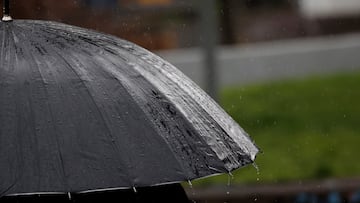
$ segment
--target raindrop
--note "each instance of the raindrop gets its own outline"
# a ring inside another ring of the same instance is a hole
[[[134,193],[137,193],[137,189],[135,187],[131,188],[133,189]]]
[[[71,193],[69,191],[68,193],[68,198],[71,202],[72,198]]]

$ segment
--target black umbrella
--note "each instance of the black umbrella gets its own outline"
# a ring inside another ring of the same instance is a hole
[[[10,16],[5,16],[4,21],[0,23],[0,196],[17,194],[87,192],[105,189],[128,188],[160,185],[189,180],[220,173],[226,173],[253,162],[258,150],[243,130],[203,91],[172,65],[150,52],[129,42],[104,34],[81,28],[53,22],[26,20],[11,20]]]

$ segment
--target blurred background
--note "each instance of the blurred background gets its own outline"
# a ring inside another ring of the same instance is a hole
[[[189,197],[197,202],[287,202],[306,203],[327,202],[331,203],[350,202],[360,202],[360,162],[357,157],[360,152],[360,0],[354,0],[156,0],[12,0],[12,16],[16,19],[34,19],[51,20],[93,29],[121,37],[153,51],[176,66],[203,88],[248,132],[263,152],[257,156],[256,165],[237,170],[232,174],[203,179],[193,183],[193,187],[189,187],[185,184]]]

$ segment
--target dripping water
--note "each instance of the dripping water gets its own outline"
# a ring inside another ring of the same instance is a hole
[[[227,188],[226,194],[227,198],[227,200],[230,195],[230,189],[232,182],[234,178],[233,174],[230,172],[228,172]],[[226,201],[223,203],[227,203],[227,201]]]
[[[195,193],[192,182],[190,181],[192,180],[188,180],[188,184],[192,193],[192,196],[195,197]],[[191,201],[194,203],[196,203],[196,201],[194,200]]]
[[[259,181],[260,179],[260,170],[257,164],[255,162],[252,164],[253,166],[256,170],[257,175],[257,179],[255,180]]]
[[[230,172],[228,174],[227,191],[226,194],[229,195],[230,195],[230,189],[232,181],[234,178],[233,174]]]
[[[253,166],[256,170],[257,176],[256,181],[259,182],[260,180],[260,170],[257,164],[255,162],[252,164]],[[257,193],[254,199],[254,202],[257,202],[258,198],[257,195],[258,195]]]
[[[137,189],[135,187],[131,188],[133,189],[134,193],[137,193]]]
[[[189,180],[188,179],[188,184],[191,189],[193,189],[193,185],[191,181]]]

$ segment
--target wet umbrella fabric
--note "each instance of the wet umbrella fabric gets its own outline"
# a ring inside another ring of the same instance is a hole
[[[77,192],[111,188],[127,188],[159,185],[193,179],[219,173],[225,173],[253,162],[258,151],[245,132],[205,93],[177,69],[152,53],[129,42],[107,35],[76,27],[53,22],[16,20],[11,22],[0,22],[0,189],[0,196],[15,194],[58,192]]]

